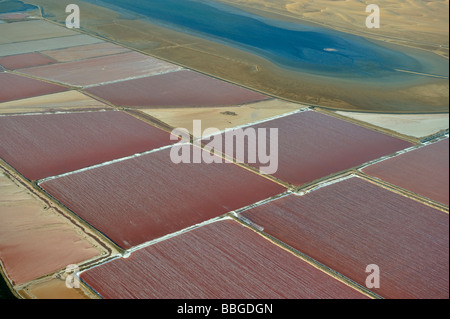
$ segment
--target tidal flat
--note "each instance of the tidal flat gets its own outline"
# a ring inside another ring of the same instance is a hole
[[[355,36],[349,33],[338,32],[344,38],[337,40],[332,35],[337,32],[329,28],[318,48],[314,39],[307,51],[318,64],[311,66],[310,61],[301,61],[287,68],[284,58],[296,50],[291,47],[280,54],[277,50],[283,48],[278,44],[271,48],[249,50],[248,44],[238,44],[235,38],[228,42],[213,35],[206,35],[182,26],[175,27],[166,22],[151,20],[152,9],[144,6],[155,4],[153,0],[145,1],[142,12],[134,12],[130,9],[118,8],[117,4],[125,5],[119,0],[113,10],[111,4],[97,1],[81,1],[79,4],[82,16],[82,30],[111,40],[153,56],[277,97],[314,106],[320,106],[343,110],[373,111],[397,113],[423,113],[448,112],[449,99],[448,92],[448,59],[429,51]],[[279,30],[283,25],[286,32],[308,33],[312,30],[310,25],[297,23],[295,27],[287,22],[275,19],[259,16],[229,7],[233,9],[221,11],[245,20],[249,19]],[[65,7],[71,1],[39,0],[30,0],[28,2],[40,5],[45,18],[61,23],[66,19]],[[341,69],[332,74],[324,74],[334,68],[321,69],[324,55],[334,55],[334,58],[342,62]],[[359,39],[352,41],[353,49],[345,54],[331,50],[345,39]],[[345,63],[346,58],[361,58],[362,68],[346,68]],[[208,1],[208,10],[222,8],[223,4]],[[274,54],[283,57],[279,60],[272,58]],[[427,95],[422,95],[425,87]],[[184,4],[192,1],[180,1]],[[167,14],[172,17],[170,9]],[[233,37],[239,33],[232,32]],[[221,22],[226,23],[226,18]]]
[[[367,78],[392,77],[400,69],[416,72],[429,72],[428,66],[423,62],[402,52],[383,47],[358,36],[336,31],[322,27],[276,20],[267,18],[226,5],[212,1],[172,0],[161,1],[153,0],[141,0],[132,2],[123,0],[87,0],[92,3],[111,8],[120,12],[124,10],[140,16],[152,23],[178,31],[205,38],[237,48],[262,57],[281,67],[300,71],[306,73],[339,78]]]

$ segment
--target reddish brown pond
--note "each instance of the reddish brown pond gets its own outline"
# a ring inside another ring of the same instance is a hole
[[[136,252],[128,259],[118,259],[83,273],[82,279],[105,298],[110,299],[270,299],[300,299],[304,298],[319,299],[331,298],[336,299],[354,299],[365,298],[365,296],[310,265],[290,253],[271,243],[253,231],[233,221],[224,221],[208,225]]]
[[[29,53],[4,57],[0,57],[0,64],[7,69],[12,70],[31,67],[38,66],[53,64],[57,62],[57,61],[51,58],[36,52],[33,53]]]
[[[62,92],[69,90],[65,87],[17,75],[3,72],[4,73],[0,73],[0,103],[5,102],[22,99],[49,94]]]
[[[261,129],[266,133],[267,144],[276,146],[277,140],[271,140],[269,136],[270,129],[278,129],[278,171],[272,175],[283,181],[298,186],[309,183],[336,173],[357,167],[365,163],[410,147],[411,143],[377,132],[313,111],[307,111],[284,117],[249,127],[257,131]],[[246,140],[246,150],[253,149],[249,145],[254,144],[259,151],[257,135],[249,134],[250,138]],[[250,163],[247,155],[244,162],[256,167],[264,172],[267,165],[260,162],[258,157],[256,164]],[[233,154],[227,151],[227,155],[236,157],[236,149]],[[269,145],[266,150],[269,155]],[[205,139],[206,144],[210,141]]]
[[[166,149],[148,155],[74,174],[43,183],[42,187],[48,192],[78,215],[103,233],[121,247],[127,249],[184,229],[284,192],[285,188],[265,178],[233,164],[174,164],[170,157],[170,150]]]
[[[178,107],[201,106],[221,106],[232,105],[255,102],[267,99],[268,97],[262,94],[210,77],[192,71],[184,70],[186,71],[173,72],[166,74],[96,87],[86,90],[89,92],[116,105],[134,107],[161,107],[174,106]]]
[[[0,145],[0,157],[30,180],[37,180],[65,173],[155,149],[173,143],[170,139],[170,134],[137,119],[125,113],[116,111],[107,111],[105,112],[90,112],[44,115],[31,115],[0,117],[0,134],[2,138]]]
[[[445,140],[382,162],[363,169],[364,173],[377,177],[390,183],[401,187],[449,206],[449,138]]]
[[[365,270],[368,265],[376,264],[380,267],[381,288],[372,290],[385,298],[403,299],[408,298],[449,298],[449,218],[448,214],[392,192],[358,178],[353,178],[321,189],[302,197],[293,195],[250,210],[243,215],[253,222],[265,228],[265,232],[364,286],[369,275]]]
[[[86,86],[127,79],[140,76],[153,75],[178,69],[179,67],[169,63],[141,54],[134,52],[120,54],[77,61],[47,66],[38,67],[21,70],[21,72],[34,76],[66,84],[78,86]]]

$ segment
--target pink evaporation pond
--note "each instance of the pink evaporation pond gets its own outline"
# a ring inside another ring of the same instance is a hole
[[[129,52],[109,56],[99,57],[78,61],[56,64],[55,65],[43,66],[21,70],[22,73],[49,80],[70,85],[79,86],[86,86],[95,85],[149,75],[155,75],[164,72],[170,72],[178,69],[181,67],[135,52]],[[124,94],[130,98],[131,94]]]
[[[231,220],[226,220],[202,227],[135,252],[127,259],[117,259],[82,273],[81,278],[104,298],[109,299],[348,299],[366,299],[365,295],[342,283],[265,239],[251,230]]]
[[[39,96],[66,91],[68,90],[67,88],[62,86],[45,82],[21,76],[4,72],[0,74],[0,103],[5,102]]]
[[[170,134],[137,119],[125,113],[116,111],[106,111],[104,112],[88,112],[76,113],[14,116],[0,117],[0,134],[2,138],[0,145],[0,157],[31,181],[65,173],[155,149],[173,143],[170,139]]]
[[[449,204],[449,139],[444,140],[436,143],[398,156],[368,167],[363,170],[364,173],[378,178],[405,189],[439,202],[448,206]]]
[[[260,153],[259,144],[259,136],[266,139],[267,148],[266,153],[271,155],[278,160],[276,173],[267,170],[269,164],[260,162],[259,157],[256,158],[256,163],[251,163],[247,152],[243,157],[237,157],[236,146],[232,153],[224,147],[226,155],[237,158],[241,161],[272,175],[280,180],[296,186],[301,186],[343,171],[357,167],[371,161],[410,147],[411,143],[344,121],[313,111],[305,111],[252,126],[243,129],[248,138],[245,139],[245,151],[255,149]],[[278,129],[278,135],[274,140],[270,139],[270,129]],[[214,139],[205,139],[204,144],[210,143]],[[225,145],[225,134],[222,134],[222,144]],[[276,152],[269,149],[273,146]],[[265,135],[259,134],[260,129]],[[273,160],[272,167],[277,162]],[[234,142],[235,146],[240,144]]]
[[[351,179],[325,187],[301,197],[292,195],[249,210],[242,215],[259,226],[264,227],[265,232],[365,287],[369,274],[365,271],[369,265],[377,265],[380,270],[380,289],[371,289],[382,297],[396,299],[449,298],[449,218],[448,214],[358,178]]]
[[[249,103],[269,99],[265,95],[195,72],[186,70],[160,75],[105,85],[97,87],[89,88],[88,92],[119,106],[138,107],[165,107],[222,106]]]
[[[60,49],[55,50],[43,51],[42,53],[60,62],[69,62],[81,60],[90,58],[113,55],[127,52],[131,52],[130,50],[108,42],[92,44]]]
[[[31,67],[46,65],[57,63],[57,61],[47,56],[41,54],[37,52],[29,53],[23,54],[4,57],[0,57],[0,65],[7,69],[12,70]]]
[[[47,181],[41,184],[42,188],[122,248],[128,249],[182,230],[285,192],[284,187],[234,164],[174,164],[171,159],[171,149],[164,149],[150,154]]]

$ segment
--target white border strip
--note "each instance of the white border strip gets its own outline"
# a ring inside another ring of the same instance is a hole
[[[174,145],[170,144],[159,148],[141,153],[139,153],[129,156],[123,158],[117,159],[99,164],[88,167],[70,172],[55,176],[48,177],[44,179],[38,181],[37,183],[40,187],[41,184],[52,180],[61,178],[76,174],[105,166],[107,166],[122,162],[133,159],[145,156],[154,153],[168,149],[172,148]],[[192,145],[189,143],[183,143],[183,145]]]
[[[95,113],[111,112],[112,111],[120,112],[121,111],[113,108],[102,107],[104,108],[102,108],[89,110],[71,111],[67,111],[45,112],[41,112],[37,111],[34,113],[18,113],[4,114],[0,114],[0,118],[3,117],[12,117],[29,116],[50,115],[76,114]],[[96,107],[91,107],[94,108]]]
[[[424,143],[419,145],[413,146],[404,150],[399,151],[392,155],[390,155],[377,159],[374,160],[367,163],[363,166],[358,169],[358,171],[363,173],[363,170],[366,168],[383,162],[403,155],[418,150],[428,147],[428,146],[436,144],[445,140],[449,138],[449,134],[446,134],[441,138],[436,141],[432,141]]]
[[[173,69],[155,73],[151,73],[138,76],[134,76],[126,78],[111,81],[103,82],[95,84],[81,86],[82,89],[86,89],[93,88],[100,86],[108,85],[113,84],[135,80],[137,80],[154,77],[158,76],[177,72],[185,70],[184,68],[180,67]],[[68,85],[72,85],[74,84],[64,83],[64,84]]]

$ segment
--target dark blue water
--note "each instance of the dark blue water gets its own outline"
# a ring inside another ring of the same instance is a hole
[[[240,48],[263,57],[278,65],[293,69],[297,69],[305,72],[330,76],[371,77],[389,76],[396,69],[401,69],[424,72],[423,68],[419,62],[406,54],[385,48],[360,37],[323,28],[273,20],[242,11],[234,7],[205,0],[113,0],[87,0],[92,3],[111,5],[145,16],[155,22],[174,29],[205,37]]]

